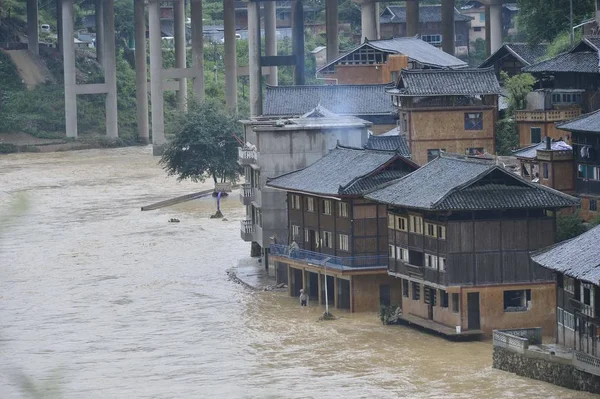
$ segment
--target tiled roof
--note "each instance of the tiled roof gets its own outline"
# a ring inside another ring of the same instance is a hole
[[[376,49],[397,54],[401,54],[406,55],[410,59],[418,62],[424,65],[434,67],[462,68],[467,66],[467,63],[416,37],[402,37],[390,39],[369,41],[368,45]]]
[[[543,150],[547,147],[545,141],[540,142],[542,143],[535,144],[513,151],[513,155],[519,158],[532,159],[536,158],[537,154],[537,150]],[[551,149],[554,151],[572,150],[572,147],[563,141],[553,141],[551,144]]]
[[[484,69],[433,70],[402,70],[397,88],[388,90],[388,93],[395,94],[402,96],[433,96],[456,95],[474,95],[497,94],[501,94],[501,89],[495,74],[493,68],[488,68]]]
[[[532,260],[542,266],[565,274],[574,278],[584,280],[600,286],[600,244],[600,225],[576,237],[542,250],[532,253]]]
[[[600,36],[590,36],[589,37],[585,37],[582,41],[586,42],[597,51],[600,51]]]
[[[298,86],[267,86],[265,92],[263,116],[295,116],[305,114],[319,105],[338,115],[388,115],[395,110],[389,96],[385,91],[386,85],[378,84],[370,85],[326,85],[320,86],[312,85]]]
[[[345,187],[344,186],[343,193],[347,195],[360,195],[381,185],[405,176],[411,172],[404,170],[384,170],[384,171],[365,177],[359,178]]]
[[[442,155],[409,175],[365,195],[369,199],[394,206],[412,208],[435,210],[474,210],[497,209],[556,208],[571,206],[578,202],[575,198],[552,189],[528,182],[492,162],[448,155]],[[510,183],[500,183],[501,179]]]
[[[388,6],[384,11],[380,17],[380,23],[406,23],[406,8],[402,6]],[[419,22],[422,23],[441,22],[441,5],[419,5]],[[473,20],[473,18],[466,15],[462,14],[455,8],[454,17],[455,23],[460,21],[465,22]],[[386,15],[388,10],[392,15]]]
[[[569,131],[577,131],[593,133],[600,133],[600,110],[585,114],[578,117],[565,122],[559,123],[556,126],[561,129]]]
[[[598,52],[592,51],[580,51],[578,52],[572,52],[564,53],[552,58],[526,67],[522,69],[525,72],[533,73],[548,72],[563,72],[570,73],[574,72],[579,73],[600,73]]]
[[[511,54],[518,59],[526,66],[533,64],[539,59],[545,55],[548,45],[544,44],[531,45],[526,43],[506,43],[481,64],[479,68],[485,68],[493,65],[498,59],[502,58],[508,54]]]
[[[365,146],[366,149],[374,150],[391,151],[397,151],[401,155],[405,157],[410,157],[410,150],[407,142],[404,136],[396,134],[387,136],[382,135],[378,136],[373,135],[369,136],[367,143]]]
[[[436,68],[463,68],[469,65],[463,61],[416,37],[401,37],[390,39],[366,41],[348,52],[329,62],[318,69],[317,73],[337,63],[345,57],[354,52],[364,47],[368,47],[388,53],[406,55],[410,61],[415,61],[425,66]]]
[[[363,188],[372,188],[379,184],[401,176],[401,172],[395,173],[387,173],[377,178],[373,176],[377,170],[394,160],[400,158],[399,154],[388,151],[377,151],[355,148],[350,148],[338,146],[328,154],[306,168],[279,176],[268,181],[268,186],[286,190],[312,193],[320,195],[330,195],[334,196],[346,194],[359,194]],[[409,169],[414,170],[416,166]],[[361,182],[362,178],[367,180]]]

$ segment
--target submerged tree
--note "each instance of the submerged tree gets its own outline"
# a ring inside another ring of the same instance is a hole
[[[171,140],[162,157],[160,163],[170,176],[177,175],[179,180],[189,179],[195,182],[204,181],[208,177],[212,177],[216,183],[228,180],[235,181],[239,175],[240,170],[237,161],[238,154],[237,149],[239,145],[233,134],[240,134],[241,127],[235,115],[227,111],[221,103],[211,101],[201,102],[191,101],[186,112],[181,115],[177,123],[176,134]]]

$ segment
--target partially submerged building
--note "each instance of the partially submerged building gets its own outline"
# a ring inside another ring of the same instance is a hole
[[[365,195],[365,199],[388,206],[388,242],[389,254],[388,273],[401,281],[403,320],[448,335],[491,334],[493,329],[531,327],[543,326],[549,335],[553,333],[556,322],[554,306],[556,299],[555,282],[549,272],[531,262],[528,252],[554,244],[556,227],[555,216],[557,210],[578,203],[575,198],[543,186],[526,181],[492,162],[442,154],[442,156],[404,177]]]
[[[403,70],[395,87],[387,90],[398,113],[400,134],[405,135],[414,161],[421,165],[434,159],[442,152],[472,155],[495,152],[495,140],[496,122],[498,118],[498,97],[501,90],[493,69],[482,69],[434,70]]]
[[[288,283],[290,295],[296,296],[302,288],[318,303],[325,304],[325,287],[332,307],[353,311],[378,311],[380,304],[399,304],[401,300],[399,281],[387,275],[387,247],[386,206],[362,198],[365,192],[377,186],[406,175],[415,170],[418,166],[395,151],[381,151],[338,146],[331,152],[305,168],[270,179],[266,185],[271,189],[277,189],[283,195],[287,195],[288,240],[271,246],[271,260],[276,262],[278,281]]]
[[[303,168],[313,163],[325,155],[339,144],[356,147],[362,147],[367,143],[368,131],[372,123],[352,116],[338,116],[319,106],[313,110],[299,118],[271,120],[243,120],[245,145],[239,149],[238,163],[243,167],[245,180],[240,193],[240,200],[246,207],[246,217],[241,223],[241,236],[244,241],[252,242],[252,256],[262,256],[267,267],[269,263],[269,244],[275,239],[286,242],[288,237],[286,194],[266,186],[266,179]]]
[[[600,372],[600,257],[600,225],[587,232],[569,240],[533,253],[531,258],[535,264],[551,271],[557,283],[556,323],[557,343],[589,355],[594,356],[597,367]]]
[[[387,85],[379,84],[370,84],[368,85],[327,85],[279,86],[266,86],[264,99],[263,118],[268,119],[299,117],[319,106],[328,110],[340,116],[353,116],[373,123],[371,129],[376,134],[386,132],[396,126],[395,110],[386,91]]]
[[[325,79],[327,83],[344,84],[388,84],[397,80],[400,69],[443,69],[447,68],[454,69],[467,67],[467,63],[416,37],[396,37],[391,39],[366,41],[355,48],[317,69],[317,73],[320,78]]]

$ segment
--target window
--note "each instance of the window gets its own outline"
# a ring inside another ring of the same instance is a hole
[[[584,287],[583,288],[583,303],[588,306],[591,305],[591,292],[590,288]]]
[[[407,219],[404,217],[398,217],[400,216],[396,217],[396,229],[402,231],[407,231],[407,224],[408,226]]]
[[[424,41],[433,45],[438,44],[438,45],[441,44],[442,40],[442,35],[422,35],[421,38]]]
[[[445,272],[446,268],[446,258],[442,257],[439,257],[438,259],[439,271],[441,272]]]
[[[427,236],[434,237],[434,238],[437,237],[437,226],[433,224],[429,223],[425,223],[425,233]]]
[[[428,149],[427,152],[427,162],[429,162],[439,157],[441,152],[445,152],[445,149]]]
[[[322,247],[327,248],[333,248],[333,235],[331,232],[323,231],[322,234]]]
[[[388,245],[389,249],[389,258],[391,259],[395,259],[395,246],[391,244]]]
[[[537,144],[541,142],[541,128],[539,127],[531,127],[530,130],[530,142],[533,144]]]
[[[549,176],[549,164],[547,163],[543,163],[543,179],[548,180]]]
[[[574,330],[575,321],[574,319],[574,315],[566,311],[561,308],[557,308],[557,321],[559,325],[563,325],[566,329]]]
[[[600,180],[600,167],[588,166],[588,178],[592,180]]]
[[[582,164],[578,164],[577,177],[582,179],[586,179],[587,177],[587,169],[586,165]]]
[[[408,262],[409,258],[409,254],[408,249],[403,248],[398,246],[397,248],[396,246],[396,259],[400,260],[404,262]]]
[[[388,214],[388,228],[391,229],[395,229],[395,216],[391,214]]]
[[[292,225],[292,236],[293,240],[294,240],[299,237],[300,233],[300,227],[296,225]]]
[[[438,234],[437,234],[439,239],[446,239],[446,227],[444,226],[437,226],[438,230]]]
[[[305,200],[307,200],[307,211],[310,212],[315,212],[314,199],[314,198],[309,197]]]
[[[305,229],[304,231],[305,235],[304,233],[305,238],[305,242],[310,242],[310,231],[309,229]]]
[[[483,130],[483,113],[481,112],[477,112],[473,113],[465,113],[464,116],[464,129],[467,130]]]
[[[485,13],[479,13],[479,18],[480,22],[485,22]]]
[[[420,284],[415,282],[412,282],[412,299],[415,300],[420,300]]]
[[[438,258],[435,255],[425,254],[425,267],[431,268],[433,269],[437,269]]]
[[[592,211],[596,211],[598,210],[597,205],[597,200],[593,199],[590,199],[589,202],[589,210]]]
[[[409,281],[403,279],[402,282],[402,289],[403,297],[409,297]]]
[[[292,194],[291,197],[291,208],[293,209],[297,209],[297,210],[301,209],[300,204],[300,196],[295,194]]]
[[[339,249],[343,251],[349,251],[349,239],[348,235],[343,234],[339,234]]]
[[[436,296],[437,290],[427,286],[424,286],[424,302],[433,306],[437,305],[436,304]]]
[[[323,209],[323,214],[326,215],[331,215],[331,200],[324,200],[322,201]]]
[[[471,156],[485,155],[484,154],[484,148],[482,147],[471,147],[466,149],[466,155]]]
[[[339,216],[344,218],[348,217],[348,204],[344,202],[339,202],[341,203],[338,203]]]
[[[440,290],[440,300],[441,298],[440,306],[443,308],[448,308],[449,301],[449,297],[447,291],[443,290]]]
[[[574,294],[575,290],[574,288],[575,284],[574,283],[574,279],[570,277],[566,276],[564,276],[564,290],[567,292]]]
[[[482,30],[482,28],[480,27],[475,27],[473,28],[475,32],[481,32]]]
[[[410,232],[418,234],[423,234],[423,218],[420,216],[409,215],[410,221]]]
[[[453,313],[459,313],[459,294],[457,293],[452,293],[452,309]]]
[[[529,310],[529,305],[531,301],[531,290],[527,289],[528,290],[512,290],[504,291],[504,312],[516,312],[525,311]]]

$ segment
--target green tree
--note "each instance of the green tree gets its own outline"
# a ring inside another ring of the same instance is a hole
[[[512,154],[512,151],[519,147],[519,139],[516,124],[513,118],[505,118],[498,121],[496,125],[496,136],[495,140],[496,146],[496,151],[498,155],[502,155],[504,156]]]
[[[556,242],[560,242],[577,236],[587,231],[587,229],[579,215],[577,211],[576,213],[572,214],[558,214],[557,219],[557,225]]]
[[[509,95],[508,100],[508,108],[507,113],[513,116],[516,110],[524,109],[526,106],[526,97],[531,91],[536,82],[536,80],[531,74],[525,73],[515,75],[510,77],[503,71],[501,71],[501,80],[505,89],[506,89]]]
[[[472,67],[479,67],[487,57],[486,46],[485,40],[479,38],[475,40],[477,41],[472,42],[473,47],[473,51],[469,52],[469,65]]]
[[[522,30],[527,41],[534,44],[546,41],[551,41],[561,32],[570,31],[570,0],[518,0],[518,5],[520,10],[517,18],[519,29]],[[581,0],[577,1],[573,1],[573,22],[575,25],[580,23],[587,18],[591,17],[595,9],[594,4],[594,0]]]
[[[198,102],[192,100],[189,105],[188,111],[180,115],[177,132],[170,142],[163,155],[160,162],[169,175],[176,175],[179,180],[189,179],[195,182],[204,181],[208,177],[212,177],[215,182],[228,180],[235,181],[239,174],[239,167],[237,163],[238,154],[237,150],[238,144],[232,134],[240,134],[240,126],[235,115],[228,112],[220,103],[212,101]]]

